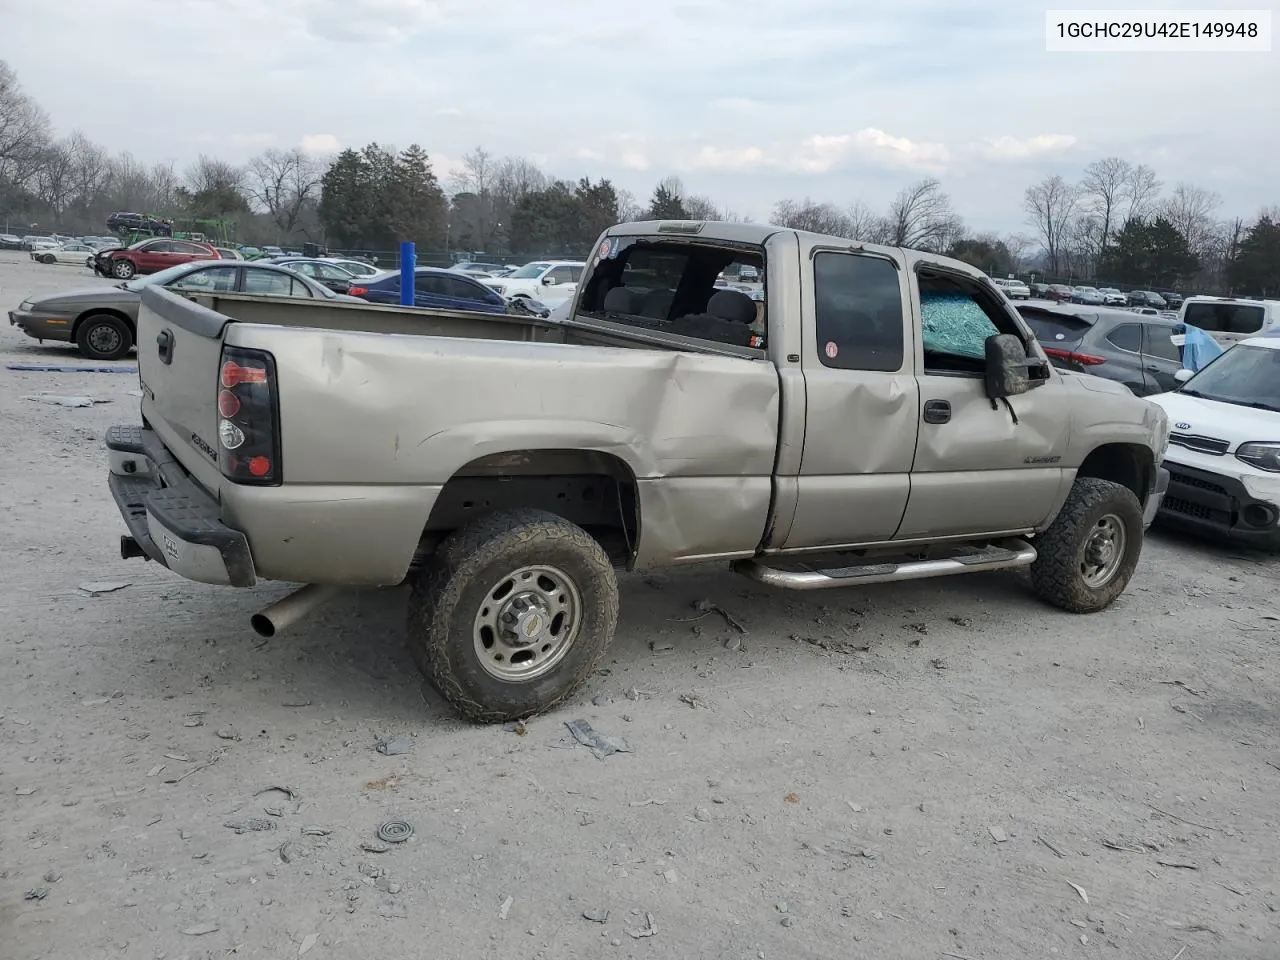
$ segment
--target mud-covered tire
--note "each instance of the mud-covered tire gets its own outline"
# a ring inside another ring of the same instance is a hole
[[[611,562],[599,543],[578,526],[551,513],[533,509],[502,511],[479,518],[444,540],[413,579],[407,619],[407,642],[418,666],[435,689],[465,718],[481,724],[514,720],[545,712],[575,693],[592,675],[613,638],[618,616],[618,583]],[[495,671],[517,671],[516,657],[561,645],[543,644],[550,634],[541,634],[537,642],[516,649],[499,640],[486,648],[484,628],[478,625],[527,595],[536,602],[560,589],[538,587],[539,583],[560,583],[556,578],[540,581],[528,568],[549,569],[563,580],[561,598],[570,597],[575,616],[562,651],[548,655],[546,670],[526,679],[495,675]],[[534,593],[522,593],[526,580]]]
[[[80,354],[88,359],[99,360],[118,360],[127,355],[134,342],[133,331],[123,320],[116,316],[108,314],[99,314],[85,318],[76,329],[75,338]]]
[[[1143,510],[1136,496],[1126,487],[1109,481],[1085,477],[1076,479],[1063,507],[1049,528],[1034,540],[1038,555],[1030,570],[1031,583],[1036,594],[1044,601],[1072,613],[1093,613],[1109,607],[1125,590],[1139,562],[1143,541]],[[1106,553],[1107,532],[1117,527],[1122,531],[1123,541],[1117,545],[1114,535],[1109,538],[1113,546],[1111,553]],[[1114,564],[1099,565],[1098,560],[1103,555],[1116,557]],[[1098,576],[1089,577],[1089,571],[1098,571]]]

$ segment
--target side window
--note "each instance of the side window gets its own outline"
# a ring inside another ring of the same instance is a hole
[[[904,359],[904,347],[901,281],[898,269],[891,261],[875,257],[831,252],[819,252],[814,259],[815,319],[818,354],[824,366],[841,369],[891,372],[901,369]]]
[[[316,277],[318,273],[316,265],[311,263],[292,263],[283,265],[288,269],[308,277]]]
[[[1142,335],[1142,328],[1140,324],[1123,324],[1118,326],[1108,334],[1106,339],[1112,344],[1120,349],[1130,352],[1141,353]]]
[[[237,267],[223,266],[194,271],[176,279],[167,285],[169,289],[196,292],[235,292]]]
[[[921,304],[923,350],[926,370],[938,370],[980,373],[985,369],[986,341],[990,336],[1003,332],[1015,332],[1011,324],[1002,331],[994,318],[1000,316],[998,303],[985,304],[981,293],[960,281],[947,276],[921,275],[919,280]]]
[[[489,300],[486,289],[479,285],[455,278],[445,278],[447,295],[454,298],[480,302],[485,302]]]
[[[415,276],[415,295],[422,294],[437,296],[453,296],[443,277],[431,274],[425,275],[420,274]],[[398,291],[399,287],[398,281],[396,287]]]
[[[250,267],[245,270],[244,290],[245,294],[288,297],[292,295],[294,280],[288,274]]]
[[[175,252],[175,245],[173,242],[164,240],[155,240],[144,245],[141,250],[148,253],[168,253]]]
[[[309,287],[303,282],[296,278],[291,278],[291,296],[302,298],[311,298],[313,295]]]
[[[582,268],[570,266],[558,266],[551,271],[551,276],[555,278],[557,284],[577,283],[582,272]]]
[[[1177,363],[1181,363],[1181,357],[1179,349],[1172,340],[1174,328],[1170,326],[1153,324],[1146,327],[1146,337],[1145,352],[1152,356]]]

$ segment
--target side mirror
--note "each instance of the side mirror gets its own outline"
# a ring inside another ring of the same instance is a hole
[[[986,362],[985,383],[987,396],[994,400],[1027,393],[1030,388],[1028,373],[1028,359],[1025,346],[1018,337],[1008,334],[995,334],[985,340],[985,358]]]
[[[543,285],[552,286],[557,284],[557,281],[555,277],[550,275],[545,275],[541,281]]]
[[[1186,383],[1194,377],[1194,372],[1186,368],[1180,369],[1174,374],[1174,380],[1180,383]]]

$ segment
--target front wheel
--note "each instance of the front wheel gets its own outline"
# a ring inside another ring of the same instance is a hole
[[[45,255],[41,256],[40,261],[41,262],[47,265],[55,264],[57,258],[50,254]]]
[[[117,360],[123,358],[133,346],[133,332],[125,322],[116,316],[103,314],[86,318],[76,329],[76,342],[81,354],[87,358],[95,360]]]
[[[1038,555],[1030,570],[1032,587],[1040,598],[1053,605],[1073,613],[1097,612],[1111,605],[1127,587],[1139,561],[1143,540],[1143,510],[1135,494],[1120,484],[1095,478],[1077,478],[1060,512],[1048,529],[1035,539]]]
[[[111,269],[112,275],[118,279],[123,280],[128,280],[133,278],[136,273],[136,267],[132,262],[126,259],[117,259],[112,262]]]
[[[502,511],[478,519],[447,538],[415,578],[408,612],[407,639],[415,660],[435,689],[462,715],[473,722],[490,723],[525,718],[552,708],[576,692],[592,674],[612,639],[618,616],[617,581],[611,562],[597,541],[578,526],[541,509]]]

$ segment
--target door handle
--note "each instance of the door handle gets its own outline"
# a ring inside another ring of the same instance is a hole
[[[173,357],[173,351],[174,341],[172,333],[168,330],[164,330],[156,337],[159,359],[166,365],[171,364]]]
[[[943,400],[929,400],[924,404],[923,413],[923,419],[925,423],[934,424],[944,424],[950,421],[952,412],[950,402]]]
[[[1151,364],[1146,366],[1145,369],[1148,372],[1155,373],[1159,373],[1160,369],[1158,365]]]

